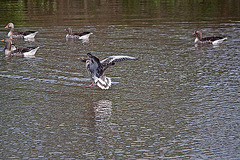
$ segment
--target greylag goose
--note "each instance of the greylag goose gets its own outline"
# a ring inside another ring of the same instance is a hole
[[[34,56],[36,52],[39,48],[40,47],[31,47],[19,48],[15,46],[12,42],[12,37],[8,38],[3,39],[5,40],[1,40],[1,42],[5,42],[6,44],[4,49],[5,55],[5,56],[10,57],[29,57]]]
[[[5,28],[10,28],[10,30],[8,34],[8,37],[12,36],[12,38],[17,39],[17,38],[20,39],[22,38],[27,39],[33,39],[36,35],[38,32],[36,31],[26,31],[18,32],[14,32],[14,25],[13,23],[9,23]]]
[[[88,32],[76,33],[72,33],[72,31],[71,27],[67,27],[67,28],[63,30],[67,31],[67,32],[66,38],[69,39],[67,38],[73,39],[71,38],[76,39],[88,40],[90,35],[94,33]]]
[[[225,40],[227,39],[227,37],[223,38],[224,37],[208,37],[202,38],[202,32],[198,30],[194,32],[193,35],[196,35],[196,38],[194,42],[196,44],[210,44],[217,45],[221,43]]]
[[[111,80],[110,78],[105,76],[104,73],[105,70],[109,67],[113,65],[118,62],[126,60],[137,60],[138,58],[127,56],[111,56],[101,61],[96,57],[91,54],[92,53],[87,53],[87,54],[90,59],[86,59],[82,57],[79,59],[83,62],[86,62],[86,68],[93,81],[94,82],[90,85],[85,87],[89,88],[93,85],[96,85],[102,89],[109,89],[109,88],[111,85]]]

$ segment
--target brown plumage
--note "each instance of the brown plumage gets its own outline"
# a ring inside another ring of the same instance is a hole
[[[224,37],[226,38],[221,37],[217,36],[219,37],[206,37],[202,38],[202,32],[198,30],[194,32],[193,35],[196,35],[195,44],[211,44],[216,45],[221,43],[228,38]]]
[[[67,28],[63,30],[67,31],[66,39],[67,37],[67,39],[70,38],[77,39],[81,39],[85,40],[89,39],[89,36],[93,33],[89,32],[79,32],[73,33],[71,27],[67,27]]]
[[[36,31],[26,31],[18,32],[14,32],[14,25],[13,23],[9,23],[5,28],[10,28],[10,30],[8,34],[8,37],[11,37],[15,39],[15,38],[17,39],[19,38],[32,39],[35,37],[38,32]]]
[[[10,57],[25,57],[34,56],[36,52],[39,48],[40,47],[31,47],[19,48],[15,46],[12,42],[12,37],[8,38],[3,39],[5,40],[1,40],[1,42],[5,42],[6,44],[4,49],[5,55],[5,56]]]

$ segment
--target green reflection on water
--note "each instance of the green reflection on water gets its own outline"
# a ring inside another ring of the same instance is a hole
[[[209,1],[201,0],[145,0],[141,1],[137,0],[115,0],[111,1],[99,0],[94,1],[82,0],[63,1],[51,0],[38,0],[34,1],[30,0],[15,0],[11,1],[0,1],[0,14],[5,16],[0,16],[0,23],[5,24],[9,23],[9,21],[23,25],[35,25],[35,23],[52,23],[52,25],[57,25],[67,19],[73,19],[81,21],[84,23],[98,20],[107,24],[115,22],[122,19],[144,19],[141,21],[152,21],[153,19],[157,19],[157,21],[199,21],[223,20],[221,19],[230,20],[239,20],[240,14],[240,1],[236,0],[231,1],[219,0],[213,0]],[[120,23],[125,23],[125,21],[120,21]]]
[[[7,25],[9,22],[9,20],[16,22],[23,25],[24,23],[25,16],[24,11],[24,1],[20,0],[18,1],[1,1],[0,4],[0,20],[1,24]]]

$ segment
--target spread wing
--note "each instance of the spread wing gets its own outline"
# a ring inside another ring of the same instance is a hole
[[[118,62],[128,60],[136,60],[139,58],[128,56],[110,56],[110,57],[105,59],[100,62],[101,63],[103,67],[103,71],[104,71],[109,67],[113,65]]]

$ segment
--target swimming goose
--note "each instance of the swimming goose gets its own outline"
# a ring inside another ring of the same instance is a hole
[[[210,44],[217,45],[221,43],[225,40],[227,39],[227,37],[223,38],[224,37],[208,37],[202,38],[202,32],[198,30],[196,31],[192,34],[197,36],[194,42],[196,44]]]
[[[87,54],[90,59],[86,59],[82,57],[80,59],[82,62],[86,62],[86,66],[87,70],[93,81],[94,82],[90,85],[85,87],[89,88],[93,85],[96,85],[102,89],[109,89],[109,88],[111,85],[111,80],[110,78],[105,76],[104,73],[105,70],[109,67],[113,65],[118,62],[126,60],[137,60],[138,58],[127,56],[111,56],[101,61],[96,57],[91,54],[92,53],[87,53]]]
[[[38,32],[36,31],[28,31],[18,32],[14,32],[14,25],[13,23],[9,23],[5,28],[11,28],[8,34],[8,37],[13,36],[11,37],[15,39],[19,38],[18,39],[22,38],[29,39],[33,39],[36,35]]]
[[[71,27],[67,27],[67,28],[63,30],[67,31],[66,39],[67,37],[67,39],[70,38],[77,39],[88,40],[90,35],[94,33],[88,32],[76,33],[72,33],[72,31]]]
[[[5,42],[6,44],[4,49],[5,55],[5,56],[10,57],[29,57],[34,56],[36,52],[39,48],[40,47],[31,47],[19,48],[15,46],[12,42],[12,37],[8,38],[3,39],[5,40],[1,40],[1,42]]]

